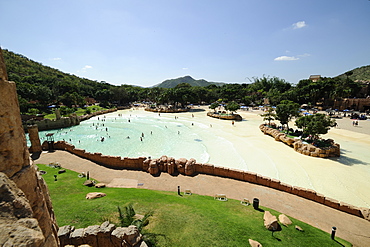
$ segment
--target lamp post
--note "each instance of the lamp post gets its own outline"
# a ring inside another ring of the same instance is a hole
[[[333,226],[332,228],[331,235],[331,239],[334,240],[336,232],[336,227]]]

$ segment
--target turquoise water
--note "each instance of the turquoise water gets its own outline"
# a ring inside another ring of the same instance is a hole
[[[203,141],[207,135],[206,131],[202,134],[202,125],[199,132],[195,133],[193,124],[184,119],[177,118],[175,119],[174,115],[158,114],[138,112],[119,111],[114,113],[98,116],[82,122],[77,126],[58,130],[40,131],[39,135],[42,143],[46,139],[45,135],[48,133],[54,133],[54,140],[59,142],[63,140],[89,152],[98,152],[107,155],[113,155],[125,157],[147,157],[158,158],[165,155],[177,158],[195,158],[198,162],[205,163],[209,161],[209,155],[206,147]],[[199,123],[196,128],[199,130]]]

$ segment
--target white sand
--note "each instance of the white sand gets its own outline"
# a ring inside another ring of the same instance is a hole
[[[236,150],[224,149],[218,142],[206,143],[210,157],[209,163],[216,165],[231,167],[255,172],[284,182],[291,185],[312,189],[328,197],[360,207],[370,207],[370,135],[358,133],[340,128],[333,128],[324,137],[333,139],[341,145],[341,157],[324,159],[306,156],[296,152],[290,147],[280,142],[275,141],[272,137],[263,134],[258,127],[263,121],[258,112],[238,111],[245,121],[237,122],[232,126],[231,121],[221,120],[207,117],[205,112],[196,112],[193,119],[190,112],[178,116],[188,118],[196,124],[212,125],[207,130],[219,139],[223,138],[225,142],[231,142]],[[352,127],[349,119],[338,120],[339,126]],[[361,121],[362,132],[370,127],[370,121]],[[293,122],[289,125],[294,127]]]

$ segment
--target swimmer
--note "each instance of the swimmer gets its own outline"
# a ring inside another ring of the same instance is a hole
[[[178,134],[180,134],[180,131],[178,131]]]
[[[127,135],[126,139],[130,139],[129,135],[128,137]]]
[[[142,133],[142,137],[144,137],[144,133]]]
[[[194,124],[195,123],[192,123],[192,127]]]
[[[151,130],[151,134],[152,136],[152,132]]]
[[[140,137],[140,140],[143,141],[142,137]]]

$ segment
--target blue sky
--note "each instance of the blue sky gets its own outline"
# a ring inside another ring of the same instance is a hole
[[[366,0],[232,0],[225,1],[215,0],[86,0],[0,0],[0,46],[51,67],[86,78],[118,85],[125,84],[149,87],[168,79],[189,75],[196,79],[202,79],[218,82],[249,82],[248,77],[276,76],[291,83],[295,83],[314,74],[330,77],[338,75],[355,68],[370,64],[370,1]]]

